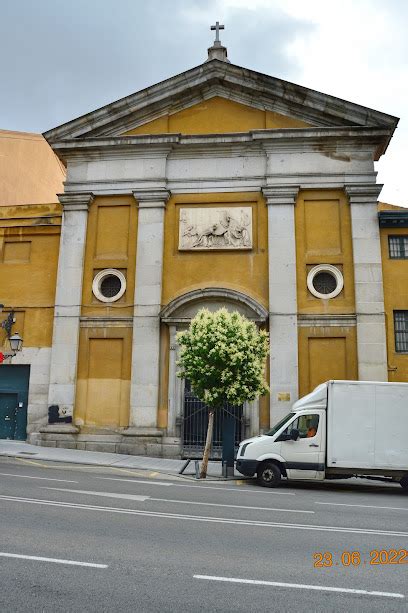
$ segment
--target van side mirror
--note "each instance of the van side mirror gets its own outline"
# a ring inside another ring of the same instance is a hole
[[[291,440],[293,440],[295,441],[299,439],[299,430],[297,429],[292,429],[290,433]]]

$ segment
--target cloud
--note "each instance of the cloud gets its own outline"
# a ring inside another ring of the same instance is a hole
[[[307,0],[183,0],[18,0],[2,0],[2,35],[0,39],[0,70],[2,77],[2,95],[0,113],[0,128],[40,132],[58,125],[203,62],[214,37],[208,27],[218,19],[227,27],[221,34],[232,62],[402,117],[401,123],[386,155],[378,165],[380,181],[387,183],[381,198],[397,203],[408,203],[405,181],[405,155],[408,148],[408,70],[407,66],[408,48],[407,26],[408,4],[405,0]]]

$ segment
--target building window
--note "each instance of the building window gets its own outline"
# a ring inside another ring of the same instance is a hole
[[[388,236],[389,244],[389,257],[392,259],[408,259],[408,235],[400,235],[396,236]]]
[[[394,311],[394,320],[395,342],[395,348],[396,352],[401,352],[408,353],[408,310],[400,311]]]
[[[92,292],[99,301],[107,303],[115,302],[121,298],[125,292],[126,288],[126,280],[122,272],[115,269],[106,269],[97,273],[94,278],[92,285]]]
[[[323,265],[314,266],[309,272],[307,278],[307,285],[311,294],[318,298],[327,299],[333,298],[339,295],[343,288],[344,284],[343,276],[341,272],[337,267],[327,264],[321,264]]]

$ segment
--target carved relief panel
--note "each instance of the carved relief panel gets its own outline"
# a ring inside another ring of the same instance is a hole
[[[252,230],[252,207],[229,207],[211,208],[207,207],[195,208],[180,208],[179,237],[179,250],[234,250],[251,249],[253,245]]]

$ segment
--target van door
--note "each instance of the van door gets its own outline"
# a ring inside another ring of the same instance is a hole
[[[284,459],[288,478],[291,479],[316,479],[321,477],[324,466],[322,443],[324,428],[324,415],[311,412],[306,414],[302,414],[297,417],[279,437],[282,442],[281,449],[281,454]],[[300,437],[296,440],[291,439],[290,437],[293,430],[298,430]]]

